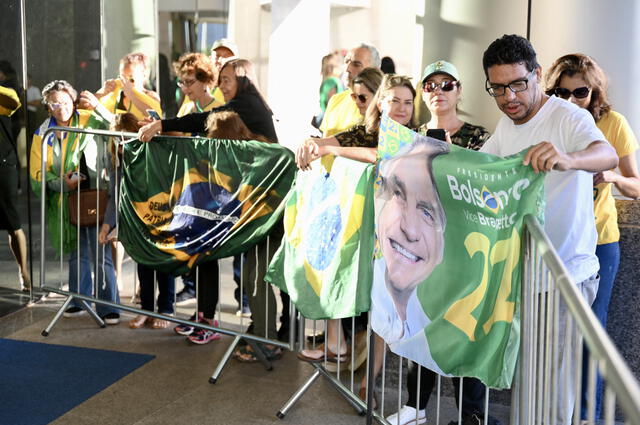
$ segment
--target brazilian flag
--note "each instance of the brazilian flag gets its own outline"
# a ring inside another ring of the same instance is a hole
[[[146,144],[136,140],[124,146],[124,167],[119,210],[119,238],[129,254],[136,262],[150,266],[165,273],[184,274],[200,263],[212,259],[226,257],[241,253],[262,240],[281,219],[285,198],[293,183],[296,171],[292,152],[280,145],[253,141],[236,141],[199,138],[158,137]]]
[[[311,319],[334,319],[353,316],[369,310],[371,285],[373,273],[372,260],[374,240],[373,187],[374,165],[326,155],[322,161],[317,161],[311,171],[298,171],[295,187],[287,200],[284,220],[285,234],[279,250],[272,261],[265,279],[286,291],[304,317]]]

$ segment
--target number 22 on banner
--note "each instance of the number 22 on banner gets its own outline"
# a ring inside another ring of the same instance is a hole
[[[482,277],[479,286],[468,295],[452,304],[445,314],[444,318],[465,333],[471,341],[475,341],[475,333],[478,323],[472,313],[485,299],[488,287],[490,268],[501,262],[505,262],[496,301],[491,315],[483,325],[484,334],[488,334],[493,324],[500,321],[511,322],[514,314],[514,302],[507,300],[512,291],[512,274],[518,263],[520,250],[520,237],[514,228],[510,238],[496,242],[492,248],[489,238],[482,233],[474,232],[469,234],[465,240],[465,246],[470,257],[474,257],[476,253],[481,253],[484,258]]]

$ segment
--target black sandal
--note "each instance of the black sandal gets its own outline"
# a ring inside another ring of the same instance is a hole
[[[233,356],[235,359],[241,362],[251,363],[259,361],[259,359],[256,354],[253,350],[250,345],[246,345],[238,348],[234,351]],[[281,358],[283,353],[281,348],[277,346],[270,348],[262,344],[258,345],[258,346],[268,360],[277,360]]]

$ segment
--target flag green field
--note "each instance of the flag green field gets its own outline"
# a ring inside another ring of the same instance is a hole
[[[198,264],[210,259],[227,257],[241,253],[262,240],[281,219],[286,196],[292,186],[295,175],[295,166],[292,152],[279,145],[253,141],[238,141],[197,138],[156,137],[151,143],[132,141],[124,146],[124,166],[119,212],[119,238],[130,256],[138,263],[150,266],[160,271],[177,275],[187,273]]]

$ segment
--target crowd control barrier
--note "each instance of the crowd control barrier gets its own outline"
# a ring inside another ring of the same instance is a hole
[[[266,344],[290,350],[294,348],[296,312],[292,303],[282,306],[280,313],[285,310],[289,312],[289,341],[283,342],[267,335],[258,335],[246,332],[248,321],[241,313],[236,319],[223,319],[220,300],[216,310],[216,320],[212,326],[202,322],[190,320],[173,315],[162,314],[156,311],[143,310],[134,306],[102,299],[96,295],[101,291],[98,287],[100,279],[93,279],[92,297],[78,292],[72,292],[63,289],[65,271],[65,255],[59,255],[59,280],[56,286],[47,281],[46,269],[47,251],[46,207],[47,199],[47,186],[42,183],[40,192],[41,212],[40,278],[39,283],[40,291],[44,293],[54,293],[66,296],[65,300],[51,321],[41,333],[45,337],[49,335],[58,321],[74,300],[91,316],[98,326],[105,328],[105,322],[91,305],[93,303],[131,313],[139,314],[175,323],[209,330],[234,337],[209,379],[210,384],[216,383],[238,344],[243,340],[251,346],[257,358],[267,370],[272,370],[272,364],[259,345]],[[42,154],[41,173],[45,175],[47,145],[56,130],[58,131],[98,136],[98,143],[106,143],[107,138],[113,138],[119,144],[124,144],[137,137],[136,133],[61,127],[51,127],[43,134],[41,150]],[[106,245],[98,243],[99,223],[88,229],[95,235],[95,247],[80,247],[80,227],[76,227],[77,233],[76,256],[81,257],[83,249],[90,248],[94,255],[93,262],[95,268],[91,270],[81,269],[81,260],[77,261],[76,278],[80,283],[82,273],[90,272],[96,277],[105,274],[105,249],[111,249]],[[272,291],[271,285],[263,285],[256,283],[256,291]],[[269,296],[265,296],[265,321],[269,321]],[[244,276],[240,275],[240,294],[244,293]],[[195,278],[197,292],[201,277],[198,269]],[[154,305],[158,291],[157,282],[154,278]],[[64,192],[62,174],[61,173],[59,194]],[[96,211],[100,210],[100,198],[96,197]],[[267,256],[269,253],[269,247],[273,242],[267,237]],[[218,294],[222,294],[220,279],[218,279]],[[62,208],[64,203],[60,202],[60,216],[63,220]],[[97,179],[97,189],[107,189],[98,187],[101,179]],[[115,199],[118,203],[120,197],[118,192]],[[201,311],[198,305],[196,300],[196,311]],[[100,169],[97,174],[107,172]],[[64,226],[60,223],[61,233]],[[80,184],[76,190],[80,192]],[[276,308],[276,303],[270,308]],[[78,195],[78,208],[80,200]]]
[[[527,216],[523,244],[524,267],[521,284],[521,335],[520,352],[513,385],[508,396],[489,389],[485,392],[483,417],[475,418],[481,423],[490,423],[490,416],[502,416],[502,421],[514,424],[553,424],[568,423],[581,424],[582,403],[581,399],[583,346],[590,351],[587,385],[586,422],[595,425],[596,376],[601,375],[604,382],[603,422],[607,424],[616,423],[616,412],[627,423],[640,425],[640,386],[593,313],[553,248],[542,228],[532,216]],[[338,353],[342,352],[342,344],[348,344],[349,359],[330,359],[327,355],[327,343],[321,348],[325,351],[321,361],[310,363],[313,371],[307,380],[275,414],[286,421],[286,415],[318,378],[323,377],[369,423],[400,424],[399,416],[394,423],[386,419],[405,404],[405,371],[408,360],[391,353],[372,332],[369,324],[361,331],[354,317],[339,326],[327,321],[314,321],[308,326],[291,305],[281,307],[290,312],[289,341],[284,342],[245,332],[244,317],[240,315],[236,323],[223,323],[213,326],[105,300],[100,298],[63,290],[64,258],[60,257],[60,280],[57,288],[46,281],[46,244],[45,214],[46,186],[41,186],[41,230],[40,291],[62,294],[66,299],[42,334],[47,336],[73,300],[77,300],[100,327],[106,325],[90,304],[109,306],[129,312],[211,330],[235,337],[210,378],[210,383],[215,383],[239,342],[245,339],[268,370],[272,365],[258,346],[260,342],[291,350],[304,347],[306,340],[311,348],[318,346],[321,330],[325,339],[330,328],[337,330]],[[431,407],[427,418],[423,419],[417,409],[414,423],[463,423],[462,404],[453,411],[443,393],[443,380],[438,375],[435,386],[435,418]],[[136,134],[107,131],[52,127],[43,136],[41,173],[46,165],[45,149],[48,139],[54,130],[118,138],[123,144],[126,138],[135,138]],[[506,404],[508,409],[508,419],[494,410]],[[95,243],[96,260],[106,257],[97,255],[105,247]],[[465,381],[462,377],[457,396],[462,399]],[[342,333],[346,330],[352,337],[343,343]],[[422,384],[419,372],[416,387],[418,395]],[[94,279],[93,293],[98,294],[98,279]],[[374,378],[377,362],[382,364],[378,376]],[[359,367],[362,357],[366,357],[365,367]],[[79,281],[81,271],[79,264],[76,272]],[[270,284],[258,290],[270,291]],[[499,403],[490,403],[490,399],[501,399]],[[244,283],[241,278],[240,289],[244,293]],[[222,317],[219,304],[216,317]],[[97,225],[92,231],[99,232]]]
[[[524,267],[521,288],[521,341],[519,358],[511,390],[499,391],[486,388],[484,400],[484,414],[476,416],[473,423],[493,423],[494,419],[501,419],[501,423],[528,425],[572,423],[576,425],[601,423],[614,424],[621,420],[629,424],[640,424],[640,386],[566,270],[543,230],[534,217],[527,215],[523,245]],[[280,409],[277,416],[283,419],[316,380],[322,376],[352,405],[358,414],[366,415],[366,423],[405,425],[397,415],[395,421],[388,421],[389,416],[399,411],[406,402],[406,366],[410,361],[391,353],[384,344],[382,350],[374,350],[375,339],[368,325],[368,357],[366,375],[366,396],[364,400],[359,397],[359,387],[353,370],[341,374],[327,369],[332,363],[325,354],[322,362],[312,364],[314,372]],[[444,397],[444,378],[438,375],[431,401],[426,420],[416,408],[416,416],[410,423],[448,424],[452,422],[464,423],[462,403],[455,409]],[[590,350],[586,413],[585,420],[581,419],[581,395],[583,346]],[[601,374],[604,381],[603,415],[599,421],[595,416],[596,375]],[[372,379],[376,355],[382,358],[382,367],[377,380]],[[416,390],[420,405],[421,374],[418,368]],[[458,398],[462,401],[465,381],[462,377],[459,388]],[[567,394],[575,394],[574,402],[567,400]],[[569,367],[561,367],[563,355]],[[311,346],[316,345],[314,339],[309,339]]]

